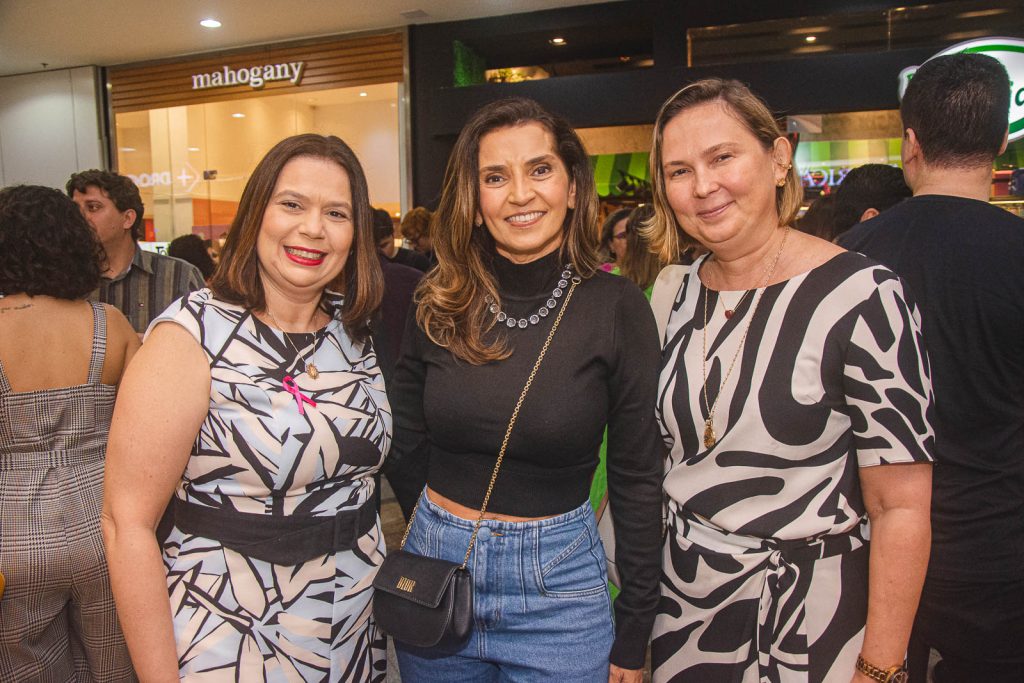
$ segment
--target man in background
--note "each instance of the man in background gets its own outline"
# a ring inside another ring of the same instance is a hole
[[[421,272],[426,272],[430,267],[430,262],[426,257],[416,251],[396,246],[395,242],[394,225],[390,215],[385,209],[373,208],[374,237],[379,251],[389,262],[400,265],[417,269]]]
[[[66,185],[66,192],[78,205],[87,221],[97,234],[106,252],[107,261],[99,289],[90,298],[115,306],[123,312],[137,333],[143,334],[151,321],[176,299],[205,286],[202,274],[196,267],[178,259],[142,250],[137,243],[144,233],[144,208],[138,188],[129,178],[107,171],[93,169],[73,174]]]
[[[869,220],[913,195],[905,181],[902,170],[896,167],[884,164],[866,164],[849,171],[835,193],[832,220],[832,240],[837,239],[858,223]]]
[[[952,681],[1020,682],[1024,676],[1024,303],[1024,220],[988,203],[994,159],[1006,149],[1010,86],[1004,66],[988,56],[960,54],[935,58],[922,65],[911,80],[901,105],[903,173],[914,196],[849,231],[839,244],[877,260],[897,272],[920,307],[924,341],[930,356],[934,394],[937,465],[934,470],[932,504],[933,547],[910,649],[934,648],[943,656],[933,673],[936,683]],[[925,670],[911,659],[911,680],[924,681]]]
[[[412,245],[415,251],[425,256],[428,260],[431,267],[436,264],[436,257],[433,252],[432,241],[430,231],[430,226],[432,218],[432,212],[424,207],[415,207],[402,218],[400,228],[402,236]]]

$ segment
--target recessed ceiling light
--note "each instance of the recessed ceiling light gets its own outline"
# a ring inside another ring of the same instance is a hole
[[[548,41],[551,45],[558,46],[563,46],[567,44],[566,40],[562,37],[553,37]]]
[[[200,150],[200,148],[196,147],[188,147],[188,151],[191,152],[199,152]]]
[[[123,147],[119,149],[122,152],[135,152],[137,148],[131,147]]]
[[[222,26],[221,22],[215,19],[211,18],[207,18],[200,21],[200,25],[206,28],[218,28]]]
[[[245,118],[246,114],[239,112],[237,112],[230,115],[234,118],[239,118],[237,119]]]
[[[368,95],[368,93],[364,91],[361,91],[359,94],[360,97],[367,97]]]
[[[805,37],[805,41],[809,43],[812,43],[816,41],[816,36],[812,35],[809,35]]]

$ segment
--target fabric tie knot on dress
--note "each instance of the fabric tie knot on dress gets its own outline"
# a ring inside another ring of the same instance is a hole
[[[316,408],[316,402],[309,397],[303,394],[291,375],[286,375],[282,382],[285,391],[290,394],[295,398],[298,408],[299,414],[304,416],[304,402]]]

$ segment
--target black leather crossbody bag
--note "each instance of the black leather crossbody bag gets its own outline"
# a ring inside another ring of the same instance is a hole
[[[396,640],[408,645],[428,648],[457,649],[469,638],[473,624],[473,580],[467,565],[477,538],[512,431],[524,400],[532,384],[580,278],[574,276],[566,297],[515,406],[502,442],[491,478],[462,563],[432,558],[405,551],[404,547],[425,493],[421,494],[408,523],[398,551],[388,554],[373,581],[374,593],[373,613],[377,624]]]

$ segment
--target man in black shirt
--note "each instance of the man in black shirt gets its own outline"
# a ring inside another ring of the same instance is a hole
[[[904,173],[913,197],[848,231],[839,244],[882,262],[901,276],[920,306],[925,344],[930,355],[935,401],[936,456],[932,502],[933,548],[912,641],[932,646],[943,656],[935,672],[935,681],[1017,681],[1024,676],[1024,333],[1024,220],[988,203],[993,162],[1006,146],[1010,89],[1006,71],[997,61],[983,55],[955,55],[932,59],[917,71],[900,106],[904,132],[902,154]],[[924,672],[912,664],[912,680],[923,680]]]

